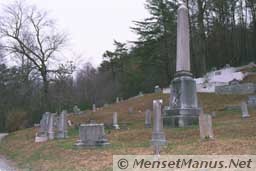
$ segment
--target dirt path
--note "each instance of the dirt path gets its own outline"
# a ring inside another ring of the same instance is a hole
[[[17,171],[17,169],[15,169],[15,168],[11,163],[11,162],[7,160],[4,156],[0,155],[0,171]],[[1,142],[1,141],[4,137],[8,135],[9,134],[4,133],[0,133],[0,144]]]
[[[12,166],[11,162],[6,159],[4,159],[6,158],[0,155],[0,171],[17,171],[17,169],[13,166]]]

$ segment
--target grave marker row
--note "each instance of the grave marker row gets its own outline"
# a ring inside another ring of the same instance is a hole
[[[62,111],[60,115],[61,116],[55,116],[58,114],[48,112],[44,113],[40,122],[40,127],[38,133],[36,133],[35,142],[44,142],[48,140],[52,140],[56,138],[62,139],[63,138],[67,138],[68,134],[67,127],[67,118],[66,120],[67,113],[66,111]]]

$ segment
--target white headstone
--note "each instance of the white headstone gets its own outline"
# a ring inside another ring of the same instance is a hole
[[[71,127],[72,126],[72,122],[73,121],[69,120],[67,122],[69,127],[70,126]]]
[[[162,90],[161,89],[159,85],[156,85],[154,89],[154,92],[157,93],[161,93]]]
[[[140,97],[144,96],[143,92],[141,91],[140,91],[138,96]]]
[[[79,109],[77,105],[76,104],[73,108],[73,112],[76,114],[81,114],[81,110]]]
[[[250,117],[248,110],[248,108],[246,102],[242,102],[241,104],[242,118],[246,118]]]
[[[93,104],[93,110],[92,108],[93,112],[96,112],[96,106],[97,105]]]
[[[116,97],[116,103],[119,103],[119,97]]]
[[[202,140],[213,139],[214,139],[212,124],[212,116],[210,114],[206,114],[202,111],[204,110],[200,110],[199,119],[200,136],[200,137]]]
[[[153,128],[152,139],[151,141],[153,146],[154,146],[155,155],[160,155],[160,146],[162,146],[166,144],[167,143],[166,140],[165,135],[163,131],[162,108],[163,101],[161,100],[154,100],[153,103],[154,122]]]
[[[38,143],[45,142],[49,139],[48,138],[47,136],[40,136],[37,134],[36,133],[35,142]]]
[[[162,113],[162,107],[163,101],[161,100],[154,100],[153,102],[154,118],[154,122],[153,131],[157,133],[159,133],[163,132],[163,128]]]
[[[118,123],[118,114],[119,113],[115,112],[113,114],[113,125],[112,125],[114,129],[120,129]]]

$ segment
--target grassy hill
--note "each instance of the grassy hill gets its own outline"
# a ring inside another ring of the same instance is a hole
[[[86,111],[80,116],[71,114],[69,117],[77,126],[80,123],[85,123],[92,119],[99,123],[103,122],[109,125],[112,121],[112,112],[118,112],[119,122],[127,122],[129,130],[114,130],[106,129],[107,137],[111,144],[111,146],[105,148],[85,149],[76,149],[72,146],[78,138],[78,131],[76,127],[69,129],[69,138],[64,140],[55,140],[38,144],[34,143],[34,137],[36,132],[35,128],[26,129],[12,133],[0,144],[0,152],[16,162],[19,168],[29,168],[34,171],[59,170],[63,171],[78,170],[112,170],[112,155],[117,154],[153,154],[153,150],[150,144],[152,129],[148,129],[144,128],[144,111],[147,109],[152,109],[152,103],[153,99],[163,99],[166,105],[170,96],[161,94],[147,94],[143,96],[127,100],[111,106],[98,109],[96,113],[92,113],[92,111]],[[230,111],[224,110],[225,106],[230,105],[238,105],[242,100],[246,100],[247,96],[224,95],[204,94],[199,94],[200,103],[203,105],[205,112],[209,112],[216,111],[217,117],[213,119],[214,127],[215,141],[201,141],[199,138],[199,130],[197,126],[189,128],[185,128],[165,129],[165,133],[168,141],[168,145],[163,150],[162,154],[252,154],[256,154],[256,110],[250,109],[251,118],[244,120],[241,119],[241,112],[234,110]],[[129,106],[133,108],[134,112],[130,115],[128,111]]]

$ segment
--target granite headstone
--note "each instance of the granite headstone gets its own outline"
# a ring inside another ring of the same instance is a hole
[[[79,138],[80,138],[75,145],[77,147],[90,147],[105,146],[109,144],[107,139],[106,138],[104,128],[104,124],[81,124],[79,127]]]

